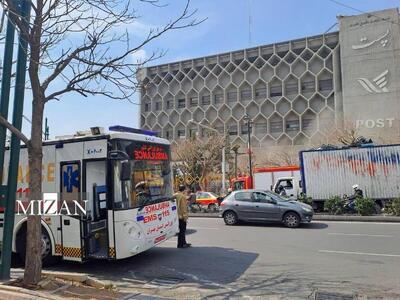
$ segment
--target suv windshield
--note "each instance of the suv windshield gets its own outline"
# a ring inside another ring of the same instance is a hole
[[[170,161],[170,150],[168,145],[162,145],[138,142],[126,141],[117,141],[113,148],[126,152],[130,157],[129,163],[130,171],[130,180],[121,181],[120,176],[122,161],[115,161],[113,170],[114,186],[114,208],[118,208],[122,209],[139,207],[164,201],[172,198],[172,183]]]

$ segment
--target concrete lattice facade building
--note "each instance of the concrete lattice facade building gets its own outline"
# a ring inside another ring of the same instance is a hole
[[[175,142],[194,135],[205,136],[207,129],[187,121],[192,120],[214,128],[228,135],[233,143],[244,144],[247,138],[247,129],[242,119],[246,113],[253,119],[252,142],[254,146],[306,145],[310,142],[320,143],[336,126],[342,126],[346,119],[360,127],[360,132],[370,136],[378,136],[383,132],[398,136],[399,130],[400,61],[399,16],[396,8],[375,13],[348,17],[339,17],[340,31],[332,33],[189,60],[142,69],[139,74],[142,85],[141,98],[141,127],[159,132],[161,136]]]

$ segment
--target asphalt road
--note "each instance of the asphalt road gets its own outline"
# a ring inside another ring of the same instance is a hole
[[[370,223],[314,222],[297,229],[289,229],[276,225],[264,225],[245,224],[237,226],[225,226],[222,219],[204,218],[191,218],[189,224],[187,240],[194,245],[190,249],[176,249],[176,239],[167,241],[162,245],[132,258],[115,262],[107,262],[94,261],[82,265],[64,262],[52,268],[54,270],[78,272],[90,274],[102,280],[109,280],[122,290],[135,291],[180,299],[234,299],[312,299],[314,291],[338,293],[344,297],[356,294],[369,299],[400,299],[400,223]]]

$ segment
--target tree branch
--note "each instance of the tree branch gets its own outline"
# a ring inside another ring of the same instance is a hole
[[[4,126],[5,127],[19,138],[23,143],[29,147],[30,145],[30,141],[21,131],[16,128],[10,123],[2,116],[0,114],[0,125]]]

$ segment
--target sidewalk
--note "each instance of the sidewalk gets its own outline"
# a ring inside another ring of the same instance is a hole
[[[77,289],[76,286],[74,290],[70,289],[64,289],[62,294],[61,291],[56,291],[62,296],[56,295],[52,292],[47,291],[45,292],[40,292],[18,287],[8,286],[0,282],[0,299],[9,300],[62,300],[69,299],[73,300],[78,299],[91,299],[114,300],[172,300],[172,298],[161,297],[139,293],[133,293],[129,294],[125,293],[114,293],[110,296],[110,292],[103,290],[97,290],[96,292],[90,291],[86,289]]]
[[[371,216],[349,215],[338,215],[318,214],[319,213],[313,215],[313,221],[342,221],[373,222],[400,222],[400,217],[395,216],[375,215]],[[220,214],[216,213],[189,213],[189,217],[193,217],[214,218],[218,218]]]
[[[102,281],[85,273],[54,271],[42,270],[42,280],[40,281],[36,290],[29,289],[21,286],[20,281],[22,277],[23,271],[21,270],[12,269],[11,275],[11,279],[7,281],[0,281],[0,299],[14,300],[33,300],[37,299],[52,300],[76,299],[117,300],[172,300],[173,298],[163,297],[146,293],[146,291],[140,291],[134,287],[130,289],[123,289],[119,288],[110,281]]]
[[[87,299],[110,300],[122,300],[136,299],[147,300],[170,299],[143,294],[138,292],[133,293],[118,291],[113,285],[107,284],[85,274],[70,272],[65,272],[43,271],[42,274],[44,279],[38,284],[37,290],[29,289],[21,286],[17,278],[16,274],[12,274],[12,279],[8,281],[0,282],[0,299],[14,300],[19,300],[50,299],[54,300],[71,299]]]

